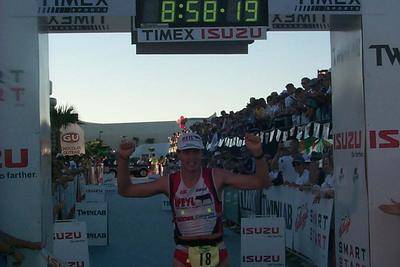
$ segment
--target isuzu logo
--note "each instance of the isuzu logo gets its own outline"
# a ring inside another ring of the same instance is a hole
[[[19,150],[19,159],[15,160],[13,159],[14,155],[17,159],[18,158],[17,153],[18,155],[18,152],[14,151],[11,149],[5,149],[4,151],[0,151],[0,168],[23,168],[27,167],[29,163],[28,156],[28,149],[21,149]]]

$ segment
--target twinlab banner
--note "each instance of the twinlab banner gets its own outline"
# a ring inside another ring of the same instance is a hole
[[[108,217],[107,202],[94,202],[92,203],[76,203],[76,216],[77,220],[81,222],[85,222],[87,226],[87,237],[89,246],[106,246],[108,243]]]

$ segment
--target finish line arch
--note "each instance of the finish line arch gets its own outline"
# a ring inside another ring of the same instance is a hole
[[[400,259],[398,240],[400,221],[398,217],[385,214],[378,209],[379,205],[400,199],[400,184],[398,176],[400,172],[399,133],[400,118],[397,114],[400,95],[397,91],[400,84],[400,38],[397,27],[399,2],[395,0],[287,0],[283,1],[269,0],[269,30],[331,30],[331,38],[334,142],[335,174],[337,183],[335,205],[337,266],[352,266],[349,262],[358,263],[362,266],[397,266]],[[20,238],[37,241],[45,240],[51,245],[51,179],[49,109],[48,43],[47,32],[82,32],[88,29],[68,24],[92,24],[88,30],[98,32],[129,32],[135,10],[133,1],[122,0],[112,1],[101,0],[71,1],[0,0],[0,194],[3,199],[0,203],[0,229]],[[79,3],[87,6],[63,11],[63,16],[51,16],[61,12],[55,5],[62,3]],[[26,253],[29,266],[46,266],[40,256],[31,252]],[[350,221],[350,226],[347,230],[344,224]]]

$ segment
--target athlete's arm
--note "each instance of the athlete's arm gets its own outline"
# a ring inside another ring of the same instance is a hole
[[[135,149],[134,143],[127,141],[121,143],[119,152],[118,153],[119,157],[118,162],[117,172],[118,192],[121,196],[128,197],[147,197],[161,193],[168,194],[168,177],[164,176],[161,177],[155,181],[148,183],[136,184],[132,184],[130,179],[129,166],[129,158]]]
[[[221,189],[225,186],[232,186],[239,189],[260,189],[269,187],[272,184],[269,176],[269,172],[267,163],[264,157],[259,158],[259,156],[263,154],[260,138],[252,134],[246,134],[246,146],[252,155],[256,157],[256,169],[254,175],[248,175],[234,174],[226,170],[220,169],[214,169],[214,175],[216,182],[217,189]]]

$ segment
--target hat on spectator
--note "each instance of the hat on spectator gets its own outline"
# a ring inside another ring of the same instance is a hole
[[[204,149],[204,145],[203,144],[202,139],[198,134],[190,132],[186,133],[184,133],[180,135],[177,143],[177,149],[179,150],[196,149],[200,149],[200,150]]]

